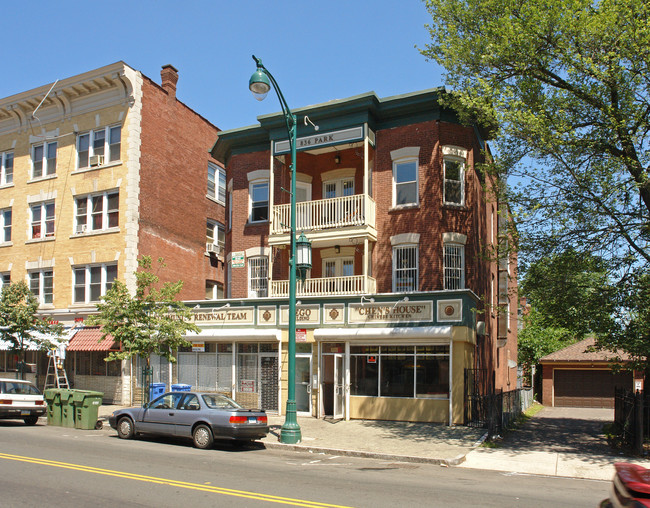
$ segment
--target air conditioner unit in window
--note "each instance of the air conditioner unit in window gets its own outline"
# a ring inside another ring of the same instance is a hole
[[[102,165],[104,162],[104,156],[102,155],[94,155],[89,157],[89,165],[92,167]]]
[[[213,254],[217,256],[221,256],[223,253],[223,246],[218,244],[208,243],[206,243],[206,252]]]
[[[76,231],[75,229],[76,234],[82,234],[86,232],[87,225],[85,224],[80,224],[76,226]]]

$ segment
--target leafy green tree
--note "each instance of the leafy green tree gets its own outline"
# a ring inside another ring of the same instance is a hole
[[[198,327],[191,322],[191,311],[183,302],[176,299],[183,286],[183,281],[160,283],[160,279],[152,270],[152,258],[144,255],[138,262],[141,269],[135,272],[136,282],[135,295],[131,294],[123,282],[116,280],[97,306],[98,314],[93,316],[88,320],[89,324],[102,326],[102,341],[110,335],[122,344],[122,350],[118,352],[111,352],[106,361],[130,359],[135,355],[144,358],[148,369],[151,354],[162,356],[173,362],[177,361],[172,352],[182,346],[189,346],[190,342],[183,337],[190,332],[199,332]],[[163,260],[158,258],[158,268],[162,269],[165,265]]]
[[[432,20],[428,27],[432,41],[420,51],[446,68],[446,83],[454,91],[446,95],[446,104],[455,108],[465,122],[477,122],[487,127],[493,137],[493,163],[485,168],[510,182],[499,199],[511,204],[519,234],[519,247],[522,259],[541,259],[573,248],[578,252],[591,253],[604,260],[612,286],[625,287],[628,294],[643,295],[643,287],[631,285],[644,280],[633,275],[650,265],[650,4],[645,0],[429,0],[425,1]],[[615,315],[624,317],[633,312],[634,300],[607,293],[611,298],[607,308],[619,306]],[[600,338],[602,346],[621,344],[612,333]],[[639,322],[620,319],[616,322],[624,335],[626,324]]]
[[[564,252],[538,260],[527,268],[521,282],[520,293],[532,303],[538,314],[535,321],[541,326],[566,329],[579,339],[588,334],[597,335],[606,335],[614,325],[613,317],[616,307],[618,290],[610,285],[606,260],[593,255],[579,253],[571,248]]]
[[[45,351],[55,348],[60,344],[57,339],[61,336],[63,328],[58,324],[51,324],[38,313],[39,302],[37,298],[31,291],[26,283],[22,281],[4,286],[0,294],[0,337],[11,344],[11,350],[19,354],[19,366],[20,379],[24,378],[25,353],[31,344],[35,344],[40,350]]]
[[[523,317],[524,325],[518,335],[518,363],[524,366],[525,370],[530,371],[532,366],[537,366],[541,358],[574,343],[578,340],[573,332],[565,328],[557,326],[549,326],[541,313],[532,305],[529,313]]]

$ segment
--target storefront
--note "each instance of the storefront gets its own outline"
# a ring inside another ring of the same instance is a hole
[[[436,422],[452,424],[462,423],[464,369],[473,366],[476,340],[475,295],[469,291],[424,293],[400,299],[392,295],[377,295],[373,302],[363,302],[357,297],[322,300],[303,298],[297,308],[296,359],[296,406],[298,415],[338,419],[368,419]],[[194,314],[195,323],[201,328],[200,334],[188,336],[193,346],[178,352],[177,380],[201,390],[222,392],[232,396],[243,405],[262,408],[272,413],[284,413],[287,393],[288,306],[283,302],[265,300],[231,301],[227,309],[211,310],[207,301],[198,304]]]

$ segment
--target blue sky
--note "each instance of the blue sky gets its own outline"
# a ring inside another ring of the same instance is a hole
[[[110,2],[37,1],[3,3],[3,26],[0,36],[5,71],[0,82],[0,97],[6,97],[121,60],[159,83],[161,65],[172,64],[179,70],[178,98],[223,130],[254,124],[258,115],[280,111],[278,99],[270,94],[264,102],[257,102],[248,90],[248,80],[255,69],[252,53],[261,58],[278,82],[291,108],[297,108],[372,91],[383,97],[444,85],[442,71],[435,63],[426,61],[414,46],[422,47],[429,41],[425,25],[430,18],[421,0],[281,1],[222,1],[114,0]]]

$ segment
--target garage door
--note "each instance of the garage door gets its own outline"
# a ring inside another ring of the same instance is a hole
[[[622,372],[615,374],[610,371],[598,370],[556,370],[554,372],[554,406],[559,407],[583,407],[614,408],[614,387],[623,387],[631,389],[633,387],[632,372]]]

